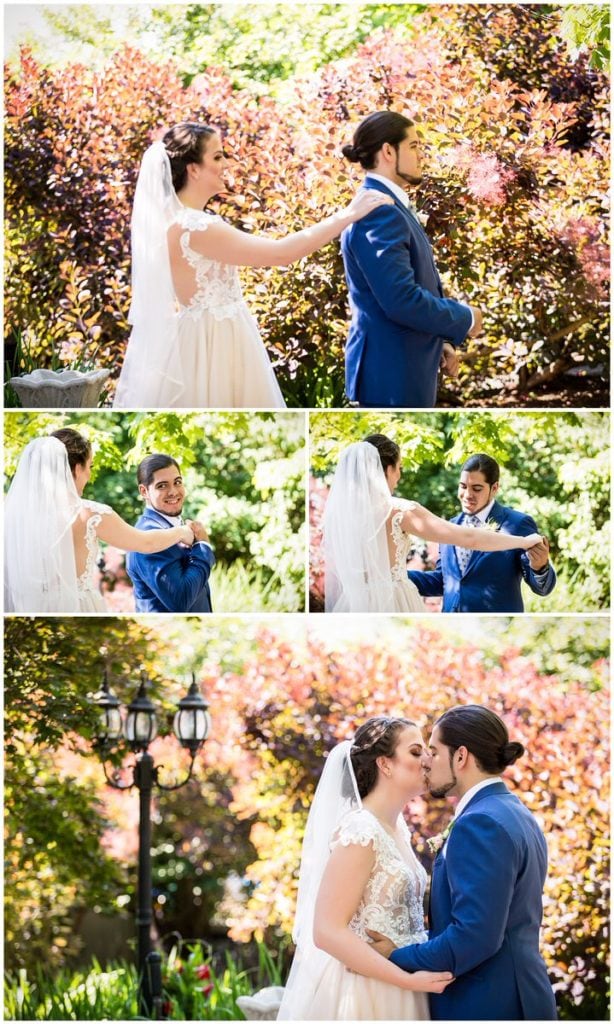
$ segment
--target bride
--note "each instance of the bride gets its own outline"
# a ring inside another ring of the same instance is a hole
[[[405,973],[369,947],[367,928],[387,935],[397,945],[427,941],[423,904],[427,877],[413,850],[410,833],[401,812],[410,799],[424,792],[427,754],[419,728],[405,718],[372,718],[357,730],[354,740],[340,743],[329,753],[308,817],[302,853],[294,937],[297,948],[277,1020],[430,1020],[426,992],[442,992],[453,979],[452,974],[427,972]]]
[[[109,506],[81,498],[90,476],[92,457],[91,444],[72,428],[63,428],[46,437],[37,438],[28,444],[22,454],[5,502],[5,611],[31,614],[44,613],[103,612],[107,609],[94,581],[99,539],[122,550],[156,553],[178,543],[191,545],[195,538],[189,524],[165,530],[139,531],[122,520]]]
[[[541,542],[540,535],[514,536],[494,530],[449,523],[415,502],[393,497],[401,472],[400,448],[385,435],[373,434],[364,441],[351,444],[343,453],[334,476],[324,513],[325,606],[326,612],[423,612],[425,607],[416,587],[408,578],[406,565],[413,535],[426,540],[481,551],[528,549]]]
[[[132,221],[132,302],[129,319],[133,327],[113,406],[141,408],[171,407],[188,408],[281,407],[285,405],[258,328],[242,297],[238,267],[284,266],[306,256],[338,236],[345,227],[392,199],[372,190],[359,192],[347,208],[302,231],[277,239],[251,236],[226,224],[220,216],[202,210],[213,196],[228,191],[225,179],[226,160],[218,132],[200,123],[177,124],[144,153],[135,192]]]

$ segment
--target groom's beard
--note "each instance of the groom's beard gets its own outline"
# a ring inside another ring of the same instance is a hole
[[[397,152],[396,159],[395,172],[397,176],[407,184],[415,186],[421,184],[423,177],[422,175],[418,176],[411,175],[401,171],[399,167],[399,156]]]
[[[448,782],[435,788],[429,787],[429,792],[432,797],[437,798],[443,798],[458,785],[458,781],[451,764],[450,769],[452,777],[451,781]]]

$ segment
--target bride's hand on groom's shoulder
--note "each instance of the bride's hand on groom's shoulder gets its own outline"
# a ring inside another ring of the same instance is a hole
[[[350,204],[345,209],[341,211],[341,215],[349,224],[359,220],[366,216],[381,205],[394,205],[394,199],[390,196],[373,189],[361,189],[352,200]]]

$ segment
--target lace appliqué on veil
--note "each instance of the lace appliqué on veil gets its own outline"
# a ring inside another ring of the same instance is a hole
[[[85,529],[85,536],[87,552],[86,565],[84,571],[77,579],[77,591],[82,594],[95,589],[94,575],[99,548],[96,532],[104,514],[112,513],[112,509],[108,506],[101,503],[84,501],[83,505],[95,513],[88,518]]]
[[[374,816],[364,809],[351,812],[343,819],[331,843],[331,849],[340,844],[346,846],[355,844],[366,845],[373,844],[375,863],[359,906],[348,926],[363,940],[368,941],[367,929],[376,930],[386,935],[398,946],[424,942],[428,937],[425,930],[423,902],[427,879],[426,872],[417,859],[411,847],[409,830],[407,830],[407,850],[408,860],[404,859],[392,836],[386,832]]]
[[[179,306],[179,316],[196,320],[206,311],[211,313],[217,322],[234,317],[244,305],[243,297],[237,267],[204,257],[190,248],[190,232],[206,230],[212,222],[219,222],[223,219],[218,215],[186,208],[178,214],[176,221],[185,229],[180,238],[180,246],[183,256],[195,272],[196,282],[196,290],[188,306]]]
[[[404,532],[401,525],[404,514],[410,508],[417,503],[408,502],[405,507],[394,512],[391,518],[391,533],[393,541],[395,553],[394,563],[391,569],[393,582],[404,582],[407,578],[407,560],[411,546],[412,540],[411,535]]]

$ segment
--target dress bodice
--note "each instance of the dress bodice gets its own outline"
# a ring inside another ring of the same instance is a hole
[[[331,847],[341,844],[345,846],[359,844],[364,846],[372,844],[375,856],[375,862],[360,904],[348,927],[361,938],[368,941],[367,929],[378,931],[386,935],[398,946],[426,941],[423,904],[428,876],[412,850],[410,833],[403,819],[400,819],[402,837],[406,847],[402,852],[392,835],[386,831],[375,816],[364,808],[349,812],[343,819],[332,840]]]
[[[179,307],[179,316],[197,319],[205,312],[210,312],[218,322],[236,316],[244,303],[238,271],[238,267],[202,256],[190,247],[190,234],[195,231],[204,231],[213,223],[222,221],[221,216],[185,207],[177,213],[176,221],[183,229],[179,241],[182,255],[194,271],[196,289],[188,305]]]
[[[82,505],[93,513],[87,520],[85,527],[85,537],[87,554],[85,568],[82,574],[77,577],[77,586],[80,602],[87,596],[95,594],[98,598],[99,594],[95,579],[96,564],[99,552],[99,546],[96,532],[104,514],[112,513],[112,509],[104,504],[83,499]]]
[[[407,562],[412,544],[412,534],[405,533],[402,528],[402,520],[405,512],[417,503],[407,502],[404,507],[394,511],[390,520],[391,533],[394,550],[394,558],[391,570],[393,582],[407,581]]]

